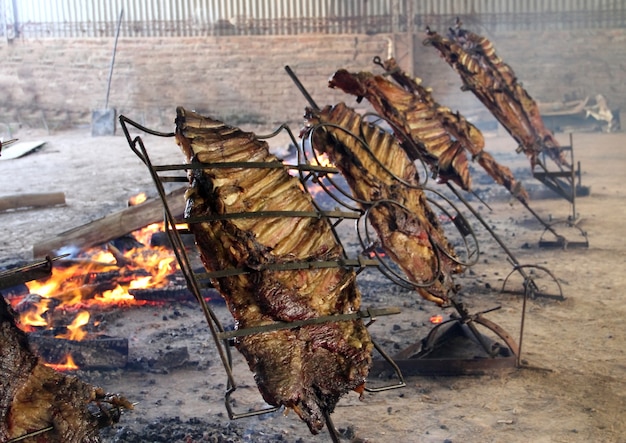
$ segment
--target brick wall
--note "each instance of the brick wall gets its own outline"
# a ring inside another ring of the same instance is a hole
[[[387,56],[387,35],[304,35],[266,37],[147,38],[119,40],[109,100],[109,105],[130,118],[159,129],[169,129],[178,105],[202,111],[236,124],[242,122],[299,122],[307,103],[285,72],[283,67],[289,64],[320,106],[343,100],[354,106],[354,99],[326,87],[328,77],[338,68],[345,67],[351,70],[377,70],[371,61],[374,55]],[[36,125],[44,121],[52,128],[91,123],[91,110],[104,107],[113,39],[44,39],[2,43],[0,47],[0,123],[9,124],[19,122]],[[543,101],[559,100],[573,92],[592,96],[598,93],[605,95],[612,107],[626,108],[626,30],[560,31],[537,33],[502,33],[491,37],[498,53],[514,70],[532,96]],[[421,46],[421,36],[417,36],[415,48],[415,75],[421,77],[439,102],[467,114],[485,110],[470,92],[460,92],[460,78],[438,55],[434,48]]]

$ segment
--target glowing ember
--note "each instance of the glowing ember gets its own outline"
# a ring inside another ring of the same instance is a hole
[[[78,341],[83,340],[87,333],[81,328],[88,324],[90,316],[89,312],[85,311],[81,311],[75,318],[70,325],[67,326],[67,333],[56,335],[55,338],[65,339]]]
[[[432,324],[439,324],[443,322],[443,316],[438,314],[430,317],[429,320],[431,323]]]
[[[44,365],[52,368],[58,371],[66,371],[75,370],[79,369],[79,368],[74,361],[71,355],[67,354],[63,363],[56,364],[48,363],[44,363]]]
[[[449,223],[455,221],[451,217],[445,214],[440,214],[438,217],[439,221],[443,224]]]
[[[368,254],[369,258],[374,259],[378,257],[386,257],[386,254],[380,249],[375,250],[377,251],[369,251]]]

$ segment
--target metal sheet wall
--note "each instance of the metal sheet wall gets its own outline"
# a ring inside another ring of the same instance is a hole
[[[345,0],[71,0],[0,0],[0,35],[6,38],[64,38],[113,36],[119,14],[123,9],[121,36],[150,37],[225,35],[262,35],[320,33],[375,33],[404,32],[412,26],[419,28],[428,25],[438,28],[448,27],[456,16],[490,30],[561,29],[611,27],[617,28],[626,27],[626,2],[618,0]]]

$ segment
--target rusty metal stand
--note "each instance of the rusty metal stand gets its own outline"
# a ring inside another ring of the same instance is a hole
[[[479,213],[475,210],[471,204],[464,199],[456,188],[452,184],[447,183],[448,187],[455,195],[467,208],[483,226],[489,233],[507,255],[509,260],[513,266],[512,272],[518,272],[532,289],[532,294],[535,296],[540,296],[554,298],[561,300],[565,300],[557,280],[550,272],[549,274],[554,280],[559,288],[559,294],[550,294],[540,291],[538,287],[530,275],[525,272],[526,268],[537,267],[533,265],[521,265],[515,256],[503,241],[489,225]]]
[[[496,369],[503,367],[515,367],[518,357],[518,347],[512,337],[500,327],[482,316],[486,312],[470,315],[466,308],[452,298],[451,303],[459,314],[452,318],[470,338],[477,342],[489,358],[481,362],[474,370]],[[425,186],[427,177],[421,185],[424,190],[435,194],[437,199],[428,198],[428,202],[435,205],[441,210],[443,205],[437,202],[444,202],[451,206],[455,214],[443,212],[453,223],[463,238],[467,252],[467,261],[458,263],[464,266],[470,266],[476,263],[479,253],[477,240],[467,220],[443,194]],[[411,347],[392,358],[400,370],[404,373],[420,372],[419,368],[429,363],[429,359],[423,357],[431,355],[436,342],[437,346],[445,334],[440,334],[442,327],[435,327],[427,339],[420,344]],[[357,223],[357,230],[364,252],[373,252],[381,264],[380,271],[393,282],[404,287],[411,289],[427,286],[433,282],[418,283],[409,280],[400,272],[385,264],[385,259],[376,253],[376,242],[372,240],[367,227],[367,210],[360,221],[365,228],[360,229]],[[453,192],[481,222],[508,254],[514,264],[514,271],[521,272],[530,287],[535,283],[524,271],[525,266],[520,266],[515,257],[502,241],[466,200],[449,184]],[[447,368],[456,374],[468,373],[470,363],[448,358],[443,365],[436,363],[437,369]],[[505,342],[506,348],[494,343],[488,344],[476,328],[476,324],[488,328]],[[319,108],[290,67],[286,65],[285,70],[312,107],[319,110]],[[373,371],[389,369],[385,362],[375,361]],[[375,114],[367,113],[366,115],[391,125],[393,124]],[[356,134],[351,134],[358,142],[366,145],[365,141]],[[413,358],[417,349],[424,349],[418,358]],[[372,207],[382,202],[367,202]],[[347,192],[341,192],[342,196],[350,198]],[[382,204],[400,204],[386,201]],[[492,345],[498,348],[500,352],[496,352]],[[469,361],[478,362],[474,357]],[[497,360],[493,357],[506,357]],[[314,156],[316,150],[311,148]],[[468,236],[473,240],[468,242]],[[439,270],[433,270],[435,275]],[[422,165],[426,169],[423,160]]]
[[[372,308],[349,314],[330,315],[296,322],[277,322],[261,326],[231,331],[227,332],[202,295],[202,289],[211,286],[210,280],[214,278],[244,274],[252,271],[248,269],[228,269],[205,273],[194,271],[178,228],[181,223],[199,223],[209,219],[177,219],[168,207],[164,183],[189,183],[185,172],[192,169],[208,169],[227,166],[269,168],[277,168],[277,163],[252,164],[242,163],[153,165],[141,136],[131,137],[129,129],[129,125],[148,134],[163,137],[174,137],[175,133],[165,133],[151,130],[123,116],[119,117],[121,126],[131,149],[148,168],[164,207],[165,230],[170,240],[173,250],[189,289],[194,295],[200,305],[227,376],[227,388],[223,398],[229,419],[238,419],[276,411],[280,407],[272,407],[236,412],[233,407],[233,397],[238,385],[233,374],[233,362],[231,350],[232,338],[284,329],[294,329],[305,325],[359,319],[369,319],[368,325],[378,316],[397,314],[401,311],[397,308]],[[313,201],[316,211],[306,213],[289,211],[273,212],[264,211],[232,215],[249,217],[290,216],[324,218],[328,219],[336,239],[341,243],[335,228],[344,219],[359,219],[360,213],[341,211],[321,211]],[[350,259],[344,251],[344,259],[337,261],[291,263],[267,265],[262,270],[309,269],[320,267],[352,267],[357,269],[357,273],[366,266],[379,266],[379,262],[361,257]],[[303,163],[304,155],[298,152],[298,165],[284,165],[279,161],[279,166],[297,170],[304,190],[308,190],[307,183],[329,173],[337,173],[337,169]],[[373,392],[406,386],[402,373],[397,369],[398,382],[383,387],[366,389]],[[287,125],[283,125],[271,134],[257,137],[261,139],[271,138],[283,130],[287,131],[295,146],[299,146]],[[338,434],[328,415],[326,422],[333,441],[339,441]],[[396,365],[373,340],[375,347],[390,365]]]
[[[533,171],[533,176],[559,195],[571,202],[572,206],[572,213],[567,222],[568,226],[575,227],[575,221],[577,217],[575,205],[575,197],[578,191],[585,191],[580,182],[581,176],[579,163],[577,171],[572,168],[567,172],[561,165],[559,171],[553,172],[549,171],[545,165],[546,156],[544,150],[541,161],[539,159],[536,166],[542,171]],[[569,247],[588,247],[588,243],[586,233],[579,229],[584,241],[570,241],[565,236],[558,233],[555,228],[560,222],[550,223],[543,220],[530,206],[527,201],[519,197],[516,193],[511,191],[511,193],[530,213],[544,228],[539,242],[539,246],[565,249]],[[402,134],[403,142],[414,146],[414,141],[405,135],[403,130],[386,121],[398,135]],[[571,164],[574,165],[572,136],[570,133],[570,146],[560,148],[570,152]],[[380,57],[376,56],[372,59],[374,64],[386,69]],[[553,241],[544,240],[548,232],[555,237]],[[484,205],[489,206],[475,193],[471,191]],[[521,144],[516,152],[523,152]],[[392,72],[387,71],[382,75],[391,75]],[[576,176],[579,184],[574,185]],[[421,152],[416,147],[413,152]],[[381,120],[385,119],[379,116]]]
[[[562,168],[558,171],[550,171],[546,165],[546,156],[544,151],[541,159],[537,163],[533,171],[533,177],[542,182],[545,186],[570,203],[571,207],[571,213],[565,221],[558,221],[549,224],[541,220],[545,228],[544,232],[539,241],[539,246],[546,248],[565,248],[581,247],[585,248],[589,247],[587,233],[578,226],[580,218],[576,208],[576,197],[579,195],[588,195],[590,191],[588,187],[582,186],[581,179],[581,167],[580,162],[575,163],[574,157],[573,136],[570,132],[570,146],[561,146],[561,150],[570,152],[570,162],[571,164],[569,168]],[[564,224],[568,227],[577,229],[583,239],[578,241],[568,241],[563,237],[556,234],[554,227],[559,224]],[[555,235],[555,240],[546,240],[545,235],[549,232]]]
[[[419,342],[409,346],[393,356],[394,361],[405,375],[439,375],[443,376],[464,375],[482,375],[496,371],[513,370],[517,368],[519,357],[519,347],[511,335],[498,325],[483,315],[501,308],[497,307],[471,315],[462,303],[453,303],[456,313],[450,315],[449,319],[433,327],[427,336]],[[372,371],[376,374],[385,375],[388,367],[384,361],[375,361]],[[492,332],[502,343],[487,336],[480,331],[485,329]]]

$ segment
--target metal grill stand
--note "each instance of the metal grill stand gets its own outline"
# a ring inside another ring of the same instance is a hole
[[[542,221],[545,228],[544,233],[541,237],[539,243],[540,247],[555,248],[589,247],[587,233],[577,225],[580,220],[576,207],[576,197],[580,195],[589,195],[590,189],[582,185],[581,180],[581,167],[580,162],[575,163],[574,157],[573,136],[569,133],[570,145],[561,147],[561,150],[570,153],[570,168],[562,167],[557,171],[550,171],[546,165],[546,158],[545,151],[538,161],[533,171],[533,177],[540,181],[547,187],[570,203],[571,207],[571,213],[565,221],[558,221],[548,224]],[[568,227],[577,229],[582,239],[577,241],[567,241],[565,238],[555,234],[554,230],[555,226],[564,224]],[[545,239],[547,232],[554,234],[556,238],[552,240]]]
[[[396,308],[365,309],[352,314],[331,315],[294,322],[278,322],[271,324],[227,332],[202,295],[202,289],[211,286],[210,279],[252,272],[257,272],[246,269],[229,269],[205,273],[194,271],[177,225],[184,223],[197,223],[204,220],[186,219],[177,219],[169,208],[164,187],[165,183],[189,183],[185,172],[192,169],[209,169],[217,167],[241,167],[274,168],[279,166],[275,163],[241,163],[154,165],[141,137],[130,137],[129,125],[151,135],[163,137],[174,137],[175,133],[164,133],[148,129],[122,115],[119,119],[124,133],[131,149],[148,168],[164,207],[165,229],[169,237],[173,250],[189,289],[194,295],[201,307],[227,376],[227,389],[224,397],[225,407],[231,420],[277,411],[278,407],[271,407],[237,413],[233,408],[232,396],[238,387],[233,374],[231,347],[233,338],[272,331],[297,328],[305,325],[359,319],[368,319],[371,324],[378,316],[397,314],[401,311]],[[380,266],[379,261],[359,256],[353,259],[346,256],[342,260],[336,261],[290,263],[267,265],[256,271],[295,269],[309,269],[317,267],[353,267],[359,271],[368,266]],[[341,242],[335,228],[344,220],[357,219],[362,215],[356,212],[328,211],[318,210],[310,213],[278,212],[255,212],[222,216],[259,217],[294,216],[324,218],[328,219],[336,239]],[[336,169],[306,163],[300,160],[305,157],[299,152],[299,164],[287,167],[297,170],[304,189],[308,189],[307,183],[329,173],[338,173]],[[366,387],[368,392],[376,392],[405,386],[403,375],[392,360],[379,345],[373,342],[375,348],[390,365],[396,369],[397,382],[384,386],[374,388]],[[271,138],[283,130],[287,131],[295,146],[299,146],[288,127],[283,125],[270,135],[257,137],[261,139]],[[334,441],[339,441],[339,436],[328,415],[325,422]]]

